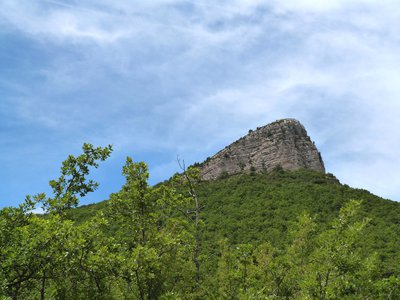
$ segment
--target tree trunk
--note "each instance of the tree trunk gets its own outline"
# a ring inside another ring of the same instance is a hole
[[[45,300],[45,290],[46,278],[44,273],[41,281],[40,297],[41,300]]]

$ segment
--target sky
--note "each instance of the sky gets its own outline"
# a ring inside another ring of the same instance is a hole
[[[113,145],[114,151],[111,157],[90,174],[101,185],[96,192],[81,200],[84,204],[107,199],[110,193],[118,191],[124,182],[121,170],[127,155],[149,164],[151,184],[167,179],[178,170],[177,156],[188,164],[202,161],[253,129],[282,118],[296,118],[303,124],[321,152],[327,171],[334,174],[340,181],[353,187],[365,189],[384,198],[400,201],[400,23],[400,2],[396,0],[263,0],[206,0],[202,1],[164,0],[139,1],[127,0],[1,0],[0,6],[0,207],[19,205],[26,196],[44,192],[51,194],[47,181],[58,177],[61,163],[70,154],[79,155],[83,143],[88,142],[98,146]]]

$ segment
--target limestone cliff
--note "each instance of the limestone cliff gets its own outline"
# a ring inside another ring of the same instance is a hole
[[[324,164],[320,154],[315,145],[311,140],[302,124],[298,121],[294,119],[283,119],[249,132],[248,134],[225,148],[206,161],[203,166],[201,172],[201,177],[206,180],[216,179],[223,174],[235,174],[240,172],[261,171],[270,171],[279,166],[285,170],[310,169],[321,172],[325,172]]]

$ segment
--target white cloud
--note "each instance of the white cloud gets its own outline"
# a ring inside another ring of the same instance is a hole
[[[80,9],[79,6],[67,5],[58,5],[62,2],[45,1],[47,2],[17,1],[11,1],[5,0],[0,4],[1,10],[0,14],[5,22],[19,30],[33,37],[43,37],[62,42],[67,41],[71,43],[79,41],[92,41],[98,43],[110,43],[127,36],[131,33],[127,29],[122,27],[116,28],[113,25],[115,18],[110,14],[96,10]],[[51,3],[56,5],[45,5]]]
[[[314,0],[262,1],[183,1],[175,0],[139,1],[80,1],[69,4],[59,1],[5,1],[0,4],[3,32],[11,29],[21,32],[46,53],[45,62],[40,68],[31,71],[38,75],[32,86],[13,84],[20,87],[17,110],[21,119],[68,133],[90,130],[92,139],[111,142],[121,149],[132,147],[141,151],[155,148],[188,156],[190,160],[200,160],[253,128],[282,117],[297,117],[304,123],[322,151],[330,171],[349,184],[365,188],[400,199],[400,193],[393,188],[396,176],[392,166],[400,163],[400,146],[398,141],[400,101],[400,46],[398,39],[400,24],[400,10],[397,1],[318,1]],[[168,162],[154,169],[158,174],[174,168]],[[389,177],[383,180],[375,176],[374,168]],[[380,157],[376,162],[370,162],[371,157]]]

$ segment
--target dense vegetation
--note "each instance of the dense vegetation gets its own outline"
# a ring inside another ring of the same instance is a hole
[[[81,156],[69,156],[62,166],[60,178],[50,181],[53,192],[52,198],[42,194],[26,198],[25,203],[16,208],[5,208],[0,211],[0,299],[400,299],[400,274],[398,246],[400,241],[400,204],[379,198],[366,191],[353,189],[338,182],[333,175],[306,171],[286,172],[278,169],[268,174],[242,174],[234,176],[224,176],[213,182],[203,182],[198,179],[198,169],[190,168],[159,185],[151,187],[147,182],[149,176],[146,164],[134,162],[128,157],[122,172],[127,181],[120,191],[111,195],[109,200],[99,204],[76,208],[79,198],[96,189],[97,183],[87,179],[91,167],[98,167],[98,162],[106,159],[111,154],[111,147],[98,148],[85,144]],[[31,212],[40,204],[46,212],[42,217]]]

